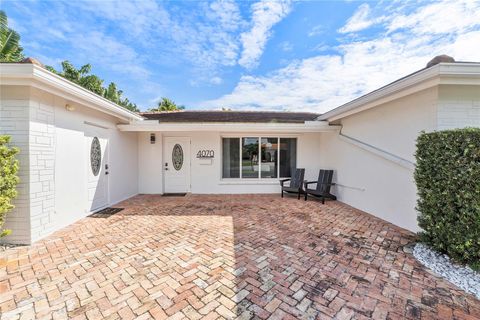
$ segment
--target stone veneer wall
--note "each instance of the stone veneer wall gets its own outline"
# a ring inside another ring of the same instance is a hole
[[[2,100],[0,104],[0,134],[6,134],[11,136],[11,144],[19,148],[20,152],[18,156],[20,167],[19,173],[20,181],[17,187],[18,192],[18,196],[13,202],[16,208],[10,212],[7,217],[5,228],[15,230],[15,232],[3,239],[4,242],[19,244],[27,244],[31,242],[30,223],[30,211],[29,192],[30,188],[28,171],[29,173],[29,119],[30,115],[29,104],[29,100],[22,100]]]
[[[468,127],[480,127],[480,101],[444,101],[438,104],[438,130],[459,128]]]
[[[5,227],[14,231],[11,235],[4,238],[2,242],[17,244],[29,244],[53,231],[53,223],[52,219],[55,212],[54,166],[55,160],[55,148],[54,97],[50,95],[43,95],[29,88],[13,99],[0,101],[0,134],[6,134],[11,136],[12,145],[18,147],[20,151],[18,158],[20,162],[18,196],[14,201],[15,208],[8,214]],[[6,92],[5,86],[1,92]]]
[[[34,96],[34,100],[30,102],[30,122],[29,145],[30,171],[30,207],[31,229],[31,241],[33,242],[42,237],[54,231],[54,223],[53,219],[55,212],[55,180],[54,176],[55,162],[55,99],[54,95],[36,93]]]
[[[469,127],[480,127],[480,91],[477,86],[441,86],[437,112],[437,129],[440,130]]]

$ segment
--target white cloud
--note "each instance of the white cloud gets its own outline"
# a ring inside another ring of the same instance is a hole
[[[84,57],[82,61],[91,61],[92,57],[94,60],[94,64],[101,66],[106,69],[110,69],[122,74],[127,74],[139,78],[147,78],[149,74],[147,68],[143,66],[143,62],[141,58],[134,49],[118,41],[114,38],[96,31],[72,35],[70,40],[72,47],[77,51],[79,56]]]
[[[213,77],[210,79],[210,83],[216,85],[218,85],[222,83],[222,79],[221,78],[216,76],[217,77]]]
[[[323,34],[326,31],[324,26],[322,25],[318,25],[314,27],[313,27],[308,34],[309,37],[311,37]]]
[[[232,0],[226,0],[222,1],[216,1],[212,2],[209,6],[210,11],[207,11],[207,16],[212,20],[217,20],[220,26],[225,30],[236,31],[240,25],[244,24],[238,5]]]
[[[381,21],[381,18],[374,19],[370,16],[371,10],[369,4],[363,4],[359,6],[359,7],[352,17],[348,19],[347,24],[338,30],[341,33],[348,33],[360,31],[365,29]]]
[[[195,85],[203,83],[214,84],[223,77],[223,68],[235,66],[241,62],[252,67],[258,60],[271,33],[271,28],[289,12],[291,5],[289,1],[262,1],[248,5],[252,12],[251,22],[245,21],[240,10],[239,3],[233,0],[220,0],[192,3],[195,9],[188,10],[178,7],[176,3],[166,4],[152,0],[140,1],[104,1],[100,3],[80,1],[72,2],[58,1],[42,8],[45,17],[56,17],[53,25],[49,19],[38,19],[38,11],[41,7],[28,6],[21,2],[13,4],[26,15],[30,23],[29,29],[43,31],[39,33],[30,33],[28,39],[31,44],[41,43],[42,47],[31,46],[32,52],[37,54],[58,53],[58,44],[64,46],[68,52],[64,52],[65,59],[90,62],[94,65],[101,65],[122,73],[145,76],[149,68],[147,64],[170,68],[175,65],[187,65],[190,69],[190,78],[187,82]],[[125,67],[119,67],[119,63],[125,63]],[[108,29],[115,25],[115,30]]]
[[[208,80],[212,74],[216,74],[224,66],[232,66],[236,64],[239,56],[240,45],[238,37],[238,30],[246,24],[242,19],[238,4],[232,0],[219,0],[208,3],[197,3],[196,9],[189,10],[167,9],[160,4],[152,0],[144,0],[140,1],[125,1],[117,2],[110,1],[102,2],[101,6],[93,6],[88,2],[79,2],[75,5],[101,19],[114,21],[123,31],[126,35],[125,40],[133,41],[145,50],[157,53],[157,60],[153,63],[162,64],[168,67],[180,63],[190,65],[195,78],[190,80],[193,84]]]
[[[389,16],[389,21],[385,21],[387,32],[377,34],[369,39],[345,42],[333,48],[338,53],[320,55],[294,62],[265,76],[243,76],[232,92],[217,99],[202,103],[205,107],[216,108],[223,106],[239,109],[268,109],[324,112],[408,74],[424,67],[433,56],[441,54],[451,55],[457,60],[478,61],[478,52],[480,52],[480,21],[477,17],[480,10],[480,2],[466,10],[467,5],[463,3],[446,3],[444,8],[449,12],[448,16],[443,15],[443,19],[436,19],[414,23],[415,19],[426,18],[425,12],[442,12],[436,3],[427,5],[409,14],[394,10]],[[435,34],[430,34],[427,30],[437,30]],[[461,18],[470,23],[460,23]],[[395,27],[389,28],[395,20]],[[400,25],[398,17],[402,17]],[[370,17],[375,20],[377,16]]]
[[[311,51],[324,52],[324,51],[333,50],[336,48],[334,47],[333,47],[322,42],[321,42],[311,49]]]
[[[465,31],[479,24],[480,20],[480,3],[473,1],[445,1],[443,2],[435,3],[421,8],[417,10],[412,14],[402,14],[394,15],[389,21],[387,29],[391,32],[403,29],[407,29],[412,32],[419,35],[428,34],[440,34]]]
[[[293,46],[290,42],[286,41],[284,41],[280,43],[279,46],[280,49],[285,52],[288,52],[293,50]]]
[[[250,30],[241,34],[240,37],[243,50],[240,58],[237,62],[242,66],[248,68],[254,68],[258,63],[258,61],[263,53],[265,46],[271,34],[271,28],[286,16],[287,16],[291,9],[291,1],[272,1],[266,0],[252,4],[252,26]]]
[[[99,4],[95,5],[91,2],[79,1],[72,3],[80,9],[109,20],[119,21],[118,27],[123,29],[124,31],[141,39],[147,37],[153,29],[164,29],[169,25],[170,21],[169,13],[161,6],[153,0],[144,0],[140,1],[103,1]]]

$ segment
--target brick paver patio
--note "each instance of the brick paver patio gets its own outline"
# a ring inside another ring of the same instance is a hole
[[[102,319],[152,318],[193,319],[239,318],[244,319],[351,319],[397,319],[414,318],[437,319],[480,319],[480,302],[447,282],[432,275],[415,260],[404,246],[414,240],[411,233],[338,202],[328,202],[324,206],[315,201],[298,201],[294,198],[280,199],[278,195],[210,196],[193,195],[184,197],[137,196],[117,205],[125,210],[110,216],[88,217],[29,247],[12,248],[0,254],[0,319]]]

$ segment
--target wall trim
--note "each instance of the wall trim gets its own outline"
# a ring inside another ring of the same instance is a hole
[[[356,146],[379,156],[396,164],[405,168],[413,171],[415,167],[415,163],[412,162],[399,156],[367,143],[357,139],[344,134],[340,130],[339,134],[339,138],[343,141],[347,142]]]

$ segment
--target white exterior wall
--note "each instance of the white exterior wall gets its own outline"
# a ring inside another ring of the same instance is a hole
[[[113,117],[91,109],[76,106],[75,111],[71,112],[65,109],[66,100],[55,96],[55,117],[56,141],[55,182],[56,191],[55,196],[56,201],[55,206],[54,228],[58,229],[86,216],[91,212],[87,202],[86,171],[89,167],[89,160],[88,147],[85,141],[85,131],[95,130],[104,134],[108,137],[109,159],[108,163],[109,167],[108,183],[109,187],[109,204],[113,205],[138,193],[138,159],[137,134],[122,132],[116,129],[117,120]]]
[[[28,154],[29,144],[29,107],[30,103],[29,99],[30,89],[27,87],[17,87],[8,89],[4,86],[0,86],[0,134],[6,134],[11,136],[11,145],[19,148],[20,152],[17,156],[20,165],[19,174],[20,181],[17,186],[18,196],[12,201],[15,206],[14,211],[10,212],[7,218],[4,228],[16,231],[8,237],[8,242],[17,243],[30,243],[30,211],[29,192],[30,188],[29,177],[29,158]]]
[[[279,193],[278,179],[248,180],[222,179],[221,138],[234,136],[297,137],[297,167],[306,168],[306,180],[316,180],[319,168],[330,168],[335,170],[334,180],[337,184],[333,191],[341,201],[405,228],[416,231],[416,193],[412,168],[392,161],[392,155],[407,163],[414,163],[415,141],[420,131],[429,131],[480,125],[480,91],[477,86],[457,85],[441,85],[424,90],[344,118],[336,122],[342,125],[342,134],[356,140],[355,144],[335,132],[313,133],[254,133],[224,134],[220,132],[156,132],[156,144],[150,144],[150,132],[122,132],[117,129],[118,119],[87,107],[72,103],[58,96],[25,86],[0,86],[0,134],[12,135],[12,145],[19,147],[20,172],[19,195],[14,201],[16,208],[8,215],[6,227],[14,230],[13,234],[2,240],[13,243],[31,243],[89,214],[85,171],[90,157],[86,154],[85,131],[94,128],[105,133],[109,140],[109,205],[113,204],[139,193],[160,194],[164,191],[163,170],[163,137],[190,137],[191,181],[190,193]],[[196,159],[198,150],[214,150],[215,158],[211,160]],[[64,109],[67,103],[77,108],[74,112]],[[383,151],[391,156],[382,156]]]
[[[439,96],[437,120],[439,130],[469,127],[480,127],[480,90],[479,86],[440,85]]]
[[[413,176],[413,170],[392,161],[339,137],[338,133],[322,133],[321,144],[322,166],[335,170],[334,182],[340,184],[333,189],[340,201],[367,212],[400,226],[415,231],[419,229],[416,220],[416,189]],[[436,114],[437,88],[432,88],[353,115],[342,120],[342,133],[348,136],[411,162],[414,163],[415,141],[421,130],[432,131],[436,126]]]
[[[150,132],[138,132],[138,167],[139,165],[138,174],[138,188],[140,194],[163,194],[163,165],[162,161],[163,143],[161,133],[156,132],[156,141],[154,145],[150,143]]]
[[[13,201],[16,207],[7,217],[6,228],[12,229],[13,233],[4,239],[5,242],[16,243],[31,243],[89,214],[87,203],[86,168],[89,157],[86,153],[84,132],[88,129],[88,122],[102,126],[109,137],[110,170],[109,181],[109,204],[114,204],[138,193],[138,161],[137,134],[120,132],[116,128],[117,121],[115,118],[77,104],[73,104],[60,97],[39,90],[26,87],[2,86],[2,91],[0,132],[12,135],[12,144],[21,148],[19,197]],[[75,107],[75,111],[69,112],[64,108],[67,103]]]
[[[139,158],[139,193],[154,194],[163,193],[163,137],[190,137],[191,141],[191,192],[197,194],[225,194],[248,193],[276,193],[280,191],[278,179],[239,180],[231,179],[225,180],[221,178],[222,167],[221,148],[221,140],[222,136],[232,137],[237,136],[260,136],[265,137],[272,136],[297,137],[297,166],[306,168],[306,179],[317,179],[319,167],[320,134],[316,133],[289,134],[263,133],[234,134],[230,133],[224,134],[217,132],[173,133],[169,132],[164,133],[156,132],[156,144],[150,144],[150,132],[143,132],[138,134]],[[196,153],[200,150],[215,150],[215,159],[207,160],[196,159]]]

